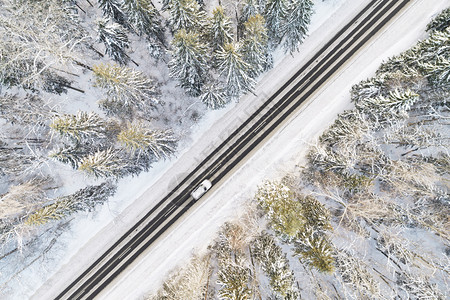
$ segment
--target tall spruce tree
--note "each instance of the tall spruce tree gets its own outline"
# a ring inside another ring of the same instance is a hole
[[[107,18],[109,18],[122,25],[125,25],[126,19],[123,9],[122,2],[121,0],[98,0],[99,5],[103,12],[103,15]]]
[[[54,117],[50,125],[52,129],[62,135],[73,139],[79,141],[83,139],[90,138],[94,139],[99,138],[104,138],[107,130],[107,123],[99,115],[94,112],[86,112],[80,111],[75,115],[70,115],[68,114],[60,116]]]
[[[174,135],[172,130],[151,130],[139,124],[129,124],[127,128],[121,131],[118,135],[117,140],[129,151],[133,153],[138,152],[147,155],[151,155],[158,159],[165,159],[175,152],[177,139]]]
[[[170,0],[168,6],[170,15],[169,20],[169,24],[173,33],[181,29],[191,30],[195,30],[199,31],[203,26],[206,19],[206,12],[202,11],[198,3],[194,0]]]
[[[231,98],[238,98],[242,93],[246,93],[253,90],[255,82],[250,76],[250,72],[251,68],[249,64],[245,62],[239,48],[234,44],[227,44],[217,52],[216,55],[217,66],[221,76],[224,80],[226,93]]]
[[[25,225],[30,226],[37,226],[45,224],[49,222],[59,220],[65,218],[77,212],[84,211],[92,211],[96,206],[105,202],[111,196],[115,194],[116,186],[108,181],[96,186],[88,186],[85,188],[79,190],[73,194],[65,196],[59,197],[51,204],[42,207],[31,213],[25,221]]]
[[[49,157],[55,160],[66,164],[70,164],[73,169],[78,169],[79,165],[83,158],[85,156],[88,154],[87,151],[80,146],[80,143],[76,143],[75,145],[67,145],[59,146],[54,149],[49,153]]]
[[[219,286],[218,294],[221,299],[240,300],[244,300],[251,299],[252,292],[249,287],[250,275],[250,269],[237,263],[230,260],[224,260],[219,264],[219,268],[217,274],[217,283]]]
[[[239,20],[240,23],[243,24],[248,21],[248,19],[252,16],[254,16],[260,14],[260,8],[257,0],[245,0],[242,7],[241,14]]]
[[[219,109],[225,106],[229,99],[227,99],[226,94],[223,87],[221,83],[214,80],[212,80],[203,86],[201,95],[200,96],[201,101],[209,108],[214,109]]]
[[[272,45],[275,46],[282,40],[284,33],[282,29],[283,25],[286,20],[288,9],[287,4],[288,6],[287,0],[268,0],[266,4],[264,13],[264,17],[266,21],[266,25],[268,30],[268,35]]]
[[[281,236],[286,239],[289,239],[295,237],[298,231],[304,227],[306,222],[305,218],[302,213],[302,204],[295,198],[295,194],[283,183],[266,181],[258,190],[256,195],[256,199],[259,205],[263,210],[273,229]]]
[[[299,256],[299,260],[309,266],[315,268],[319,271],[325,273],[332,273],[334,270],[333,246],[326,236],[322,234],[310,227],[309,227],[299,233],[295,242],[294,241],[295,246],[294,255]]]
[[[450,28],[450,7],[444,10],[429,23],[426,28],[427,31],[445,31],[449,26]]]
[[[313,4],[314,4],[312,0],[291,0],[288,5],[286,20],[286,22],[282,25],[281,29],[284,35],[284,41],[283,45],[286,53],[288,50],[291,54],[296,51],[298,51],[299,45],[303,40],[307,33],[308,27],[311,20],[311,16],[313,12]]]
[[[232,35],[232,23],[229,17],[228,18],[225,14],[223,6],[218,6],[213,10],[212,15],[207,25],[207,31],[212,48],[215,50],[219,49],[219,47],[223,47],[226,44],[231,42],[233,38]]]
[[[98,151],[83,158],[79,165],[78,170],[85,171],[89,175],[99,178],[120,178],[125,176],[129,174],[134,174],[134,172],[130,172],[132,162],[129,161],[119,150],[110,148],[109,149],[103,150]]]
[[[129,46],[129,40],[126,31],[124,27],[117,23],[109,23],[107,19],[101,19],[97,21],[97,25],[98,41],[103,42],[105,46],[106,52],[110,57],[116,61],[121,64],[125,64],[129,61],[129,57],[125,51]]]
[[[123,3],[124,11],[126,11],[127,21],[136,33],[141,36],[146,35],[152,39],[156,38],[163,42],[163,32],[164,30],[161,24],[160,16],[156,8],[152,4],[151,0],[124,0]]]
[[[429,78],[430,82],[435,85],[446,84],[450,83],[450,55],[448,59],[443,56],[439,56],[435,62],[425,63],[420,63],[419,66],[424,72],[426,77]]]
[[[407,77],[427,76],[426,75],[429,69],[427,66],[430,65],[441,66],[445,71],[445,60],[450,60],[450,28],[448,28],[443,31],[432,31],[429,37],[421,41],[411,48],[397,56],[392,57],[386,62],[381,65],[377,72],[380,76],[385,73],[399,72]],[[435,81],[440,77],[430,76],[429,79],[432,85],[446,84],[446,82]]]
[[[380,96],[373,98],[366,98],[359,102],[355,102],[356,109],[367,115],[367,117],[380,123],[385,125],[395,120],[404,118],[408,116],[408,112],[413,104],[419,100],[419,95],[409,90],[404,91],[397,90],[389,92],[388,96]]]
[[[264,232],[253,241],[252,246],[252,252],[257,261],[260,263],[263,270],[267,275],[269,279],[269,283],[271,288],[274,293],[274,299],[299,299],[299,293],[295,283],[295,276],[289,265],[289,261],[282,249],[276,242],[275,238],[267,233]]]
[[[199,34],[192,32],[187,32],[184,28],[175,33],[172,43],[173,50],[171,51],[172,57],[171,61],[169,62],[170,76],[178,80],[181,87],[183,87],[191,96],[199,96],[201,92],[201,88],[204,83],[208,68],[207,57],[207,46],[201,42]]]
[[[93,67],[93,70],[95,78],[95,85],[106,90],[107,99],[101,102],[101,106],[111,113],[116,114],[123,114],[129,112],[134,109],[143,109],[157,105],[160,101],[156,97],[158,93],[156,89],[153,80],[141,72],[125,66],[99,64]]]
[[[250,68],[249,74],[252,78],[256,78],[260,73],[267,69],[270,65],[270,61],[268,61],[268,57],[271,55],[268,48],[268,41],[267,30],[265,27],[265,20],[261,15],[257,14],[258,15],[251,16],[245,24],[244,39],[241,50],[243,57],[244,61],[249,64]]]

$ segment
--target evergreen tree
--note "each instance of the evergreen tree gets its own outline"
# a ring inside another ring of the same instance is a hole
[[[53,119],[50,125],[53,130],[64,136],[74,139],[78,141],[88,138],[104,138],[107,130],[107,124],[99,115],[94,112],[86,112],[80,111],[75,115],[68,115],[58,116]]]
[[[287,0],[268,0],[266,4],[264,13],[264,17],[266,21],[266,25],[268,30],[268,35],[272,45],[276,46],[280,42],[283,37],[284,33],[282,29],[287,15]]]
[[[161,58],[162,58],[163,54],[165,53],[163,48],[162,47],[163,43],[160,39],[160,43],[157,42],[153,39],[149,39],[147,42],[147,49],[150,56],[155,59],[158,60]]]
[[[169,62],[170,76],[178,80],[181,87],[183,87],[190,95],[199,96],[201,92],[201,88],[204,82],[208,67],[207,58],[207,50],[206,45],[201,42],[198,34],[193,32],[187,32],[184,28],[175,33],[172,43],[173,48],[171,61]]]
[[[84,211],[92,211],[96,206],[105,202],[111,196],[115,194],[116,186],[108,181],[96,186],[88,186],[85,188],[79,190],[73,194],[57,198],[53,203],[45,206],[35,211],[29,215],[25,222],[25,225],[30,226],[37,226],[45,224],[49,222],[59,220],[65,218],[77,212]]]
[[[169,11],[170,15],[169,20],[169,24],[173,33],[181,29],[191,30],[195,30],[200,31],[206,18],[205,12],[201,10],[199,4],[194,0],[170,0],[169,5]]]
[[[332,273],[334,270],[334,266],[333,249],[331,244],[328,240],[325,235],[321,234],[310,226],[304,230],[300,231],[295,242],[295,255],[300,256],[300,261],[308,265],[308,266],[316,268],[319,272]]]
[[[446,84],[450,82],[450,54],[448,58],[441,56],[438,57],[435,62],[425,63],[420,63],[419,66],[424,72],[426,77],[431,81],[431,83],[437,86],[442,84]]]
[[[259,188],[255,197],[259,205],[265,213],[267,218],[269,221],[271,226],[276,232],[289,239],[296,236],[297,232],[305,226],[306,221],[302,213],[302,204],[295,198],[295,194],[285,185],[281,183],[267,181]]]
[[[122,114],[130,111],[134,109],[144,109],[149,106],[153,107],[160,102],[156,97],[157,93],[153,80],[151,79],[141,72],[125,66],[99,64],[93,67],[93,70],[95,78],[95,86],[105,89],[108,97],[102,104],[107,111],[117,114]]]
[[[128,22],[136,33],[139,35],[146,35],[151,38],[157,37],[162,43],[163,39],[163,30],[160,19],[160,16],[156,8],[152,4],[151,0],[124,0],[123,4],[124,10],[126,13]]]
[[[386,86],[383,79],[377,76],[366,80],[364,80],[353,86],[351,90],[351,98],[352,102],[358,102],[362,101],[367,98],[374,98],[383,95],[383,89],[384,91]]]
[[[302,215],[305,219],[306,223],[305,224],[306,227],[312,228],[317,231],[322,233],[324,231],[332,229],[330,221],[330,213],[326,207],[322,204],[315,198],[311,196],[308,196],[299,198],[302,208]]]
[[[231,98],[238,98],[241,93],[246,93],[253,90],[255,82],[249,75],[251,68],[249,64],[244,61],[241,53],[237,47],[233,44],[227,44],[217,52],[216,57],[217,64],[220,74],[225,81],[225,90],[227,91],[227,95]]]
[[[268,61],[268,57],[271,55],[269,51],[267,42],[268,42],[267,30],[265,27],[265,22],[263,17],[259,14],[257,15],[251,16],[245,24],[244,39],[241,50],[243,54],[243,58],[245,62],[249,64],[250,68],[249,74],[252,78],[256,78],[259,74],[270,67],[270,61]]]
[[[293,52],[298,51],[299,45],[303,40],[307,33],[313,11],[313,0],[291,0],[288,5],[287,12],[286,21],[281,28],[283,32],[285,38],[284,43],[285,52],[289,51],[292,55]]]
[[[54,149],[49,153],[49,157],[66,164],[70,164],[74,169],[78,169],[79,165],[83,158],[83,157],[87,155],[87,151],[81,148],[79,143],[73,145],[69,145],[59,146]]]
[[[344,113],[338,115],[338,116],[334,123],[324,132],[320,138],[320,143],[329,146],[330,149],[335,145],[339,146],[344,145],[353,145],[355,141],[359,139],[363,140],[365,136],[367,136],[372,128],[372,127],[368,121],[365,117],[364,114],[356,110],[349,111],[344,111]]]
[[[259,13],[259,14],[263,15],[266,7],[267,5],[267,0],[256,0],[257,5]]]
[[[224,90],[220,83],[215,81],[211,81],[210,83],[204,85],[202,89],[202,92],[200,96],[200,100],[209,108],[214,109],[219,109],[225,106],[228,102],[227,98],[226,100],[226,95]]]
[[[387,62],[383,63],[377,71],[377,76],[382,76],[388,73],[401,72],[406,77],[416,77],[426,75],[427,69],[422,67],[430,64],[439,65],[439,60],[445,59],[449,60],[450,58],[449,54],[450,44],[450,28],[448,28],[443,31],[432,31],[428,38],[418,43],[413,47],[404,52],[399,55],[390,58]],[[439,83],[431,81],[436,78],[431,76],[430,79],[431,83],[435,85]]]
[[[83,158],[80,164],[78,169],[98,178],[101,177],[106,178],[111,177],[120,178],[134,172],[129,172],[130,166],[130,161],[124,157],[120,151],[110,148],[109,149],[98,151]]]
[[[253,16],[257,15],[261,13],[259,5],[257,0],[245,0],[243,4],[239,21],[240,24],[243,24],[248,21],[249,18]]]
[[[106,52],[110,57],[116,61],[121,64],[126,64],[129,60],[129,56],[125,53],[125,49],[129,47],[129,42],[128,37],[126,31],[122,26],[117,23],[108,23],[108,19],[101,19],[96,22],[97,25],[98,41],[103,42],[105,46]]]
[[[123,9],[121,0],[98,0],[99,5],[103,12],[103,15],[107,18],[109,18],[122,25],[125,25],[126,21],[125,15]]]
[[[403,118],[408,116],[407,112],[408,112],[412,105],[419,99],[419,95],[409,90],[405,91],[394,90],[396,91],[391,91],[387,97],[381,96],[373,98],[367,98],[360,102],[355,103],[356,108],[361,112],[366,114],[371,120],[375,120],[381,123],[384,123],[388,121]]]
[[[217,283],[220,287],[218,293],[220,299],[238,300],[242,300],[251,299],[251,290],[248,285],[250,278],[250,272],[249,268],[245,267],[240,264],[228,260],[226,261],[222,261],[219,265],[219,269],[217,273]]]
[[[243,35],[244,31],[244,23],[247,22],[249,17],[262,13],[259,6],[257,0],[244,0],[238,19],[237,30],[237,39],[239,42]]]
[[[450,25],[450,7],[444,10],[429,23],[426,28],[427,31],[445,31]]]
[[[119,142],[125,146],[129,151],[133,153],[137,151],[140,153],[151,154],[158,159],[165,159],[174,153],[177,140],[171,130],[150,130],[144,127],[140,124],[129,124],[128,128],[125,129],[120,132],[117,138]]]
[[[286,256],[283,252],[280,246],[276,244],[274,237],[266,233],[259,235],[252,244],[252,252],[254,256],[260,263],[264,272],[266,273],[270,280],[270,286],[275,295],[274,294],[274,299],[299,299],[299,295],[297,287],[295,285],[295,278],[293,273],[289,266],[289,262]]]
[[[209,18],[209,22],[206,29],[209,37],[209,40],[211,44],[213,49],[216,50],[231,42],[233,38],[232,37],[232,23],[229,17],[225,16],[224,9],[222,6],[218,6],[213,10],[212,14],[213,14],[211,18]]]

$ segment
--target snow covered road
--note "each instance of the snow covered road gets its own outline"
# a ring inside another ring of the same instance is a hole
[[[103,294],[100,298],[111,299],[136,299],[150,289],[157,287],[167,272],[176,265],[188,259],[192,251],[200,251],[206,247],[208,242],[222,223],[238,214],[244,201],[250,197],[261,178],[268,176],[273,177],[292,168],[301,158],[308,146],[332,121],[335,116],[349,105],[348,91],[351,85],[371,75],[382,60],[409,47],[419,38],[432,15],[444,8],[448,1],[441,0],[435,1],[417,0],[406,10],[400,18],[386,28],[383,33],[372,40],[370,46],[361,51],[346,68],[342,69],[338,78],[315,96],[308,106],[304,106],[297,116],[247,163],[206,201],[201,202],[156,245],[147,251],[144,259],[134,265],[132,272],[123,275],[113,288]],[[204,121],[203,129],[212,128],[197,137],[197,141],[189,151],[182,154],[169,170],[157,180],[153,179],[153,185],[119,215],[115,222],[106,226],[95,235],[91,235],[91,240],[68,260],[66,264],[34,295],[34,299],[47,299],[55,295],[72,277],[74,271],[80,271],[92,262],[91,256],[109,245],[137,219],[141,217],[156,200],[162,198],[169,188],[176,184],[176,179],[181,178],[198,159],[198,153],[208,153],[214,145],[204,143],[215,139],[211,137],[224,137],[239,125],[235,120],[244,119],[280,85],[296,71],[297,67],[314,54],[318,47],[338,30],[340,26],[365,5],[369,2],[362,1],[356,5],[350,1],[342,3],[337,12],[325,23],[314,31],[294,57],[286,57],[262,79],[257,90],[258,97],[248,96],[235,106],[217,113]],[[117,197],[132,197],[135,193],[128,187],[122,187]],[[148,185],[142,182],[140,194]],[[129,185],[134,185],[137,179],[132,179]],[[222,116],[211,126],[217,116]]]

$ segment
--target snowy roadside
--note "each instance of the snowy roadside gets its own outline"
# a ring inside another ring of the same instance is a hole
[[[100,299],[119,299],[127,296],[131,299],[139,298],[146,291],[156,289],[162,280],[163,274],[167,274],[171,269],[186,261],[192,253],[202,252],[213,237],[222,223],[239,215],[242,206],[246,200],[254,194],[257,185],[264,178],[281,176],[294,169],[297,164],[302,163],[304,155],[310,144],[328,127],[339,112],[351,106],[348,91],[353,84],[372,75],[383,60],[408,48],[423,36],[424,28],[432,16],[446,6],[446,1],[437,1],[432,5],[423,0],[416,1],[392,24],[385,28],[384,32],[371,41],[371,45],[358,53],[357,57],[341,71],[339,76],[309,102],[294,119],[231,178],[208,199],[199,203],[183,221],[178,223],[168,235],[148,251],[145,258],[135,264],[132,272],[128,272],[112,289],[102,294]],[[292,67],[294,59],[288,58],[284,62]]]
[[[46,260],[32,266],[22,273],[22,280],[17,282],[18,289],[14,290],[14,298],[32,295],[38,287],[39,289],[34,296],[36,299],[47,298],[51,295],[56,296],[57,292],[71,280],[76,273],[80,274],[105,248],[109,246],[152,206],[156,201],[164,196],[167,190],[175,185],[178,179],[199,161],[199,153],[205,156],[214,145],[205,143],[205,141],[214,141],[218,144],[217,136],[223,138],[240,124],[236,121],[236,112],[240,112],[241,116],[237,120],[243,120],[263,102],[271,92],[273,84],[279,84],[288,78],[295,69],[286,67],[283,60],[279,63],[284,56],[283,52],[279,51],[275,56],[275,64],[280,64],[277,70],[273,70],[261,79],[260,87],[265,87],[263,91],[257,88],[259,97],[250,96],[237,103],[230,104],[224,109],[217,111],[210,111],[192,130],[193,134],[185,140],[177,155],[178,159],[154,164],[150,172],[142,174],[136,178],[126,178],[120,183],[117,194],[109,201],[108,205],[101,208],[93,219],[89,216],[72,222],[72,227],[70,231],[62,235],[57,243],[47,255]],[[343,0],[324,1],[316,1],[316,12],[313,16],[311,28],[316,29],[342,5]],[[314,43],[310,43],[314,47],[319,47],[320,38],[316,38]],[[272,79],[275,73],[279,80],[275,83]],[[283,77],[278,75],[282,69]],[[135,195],[142,195],[135,200]],[[310,51],[304,51],[314,54],[314,50]],[[285,72],[291,69],[291,73]]]
[[[348,90],[351,85],[373,73],[381,60],[410,46],[422,33],[425,25],[431,16],[442,8],[446,1],[436,1],[431,5],[425,1],[416,1],[411,9],[376,41],[370,49],[359,53],[360,57],[333,83],[333,89],[328,89],[317,96],[315,102],[303,109],[301,121],[293,121],[247,164],[206,202],[197,205],[188,218],[177,224],[169,235],[148,251],[144,260],[136,264],[133,272],[126,275],[105,297],[109,299],[134,299],[149,289],[156,288],[169,270],[189,257],[194,248],[203,249],[222,223],[236,215],[242,202],[252,194],[260,178],[268,175],[272,176],[294,165],[298,155],[298,149],[306,149],[305,145],[330,124],[337,113],[349,105]],[[179,159],[175,161],[155,164],[151,172],[124,181],[113,201],[99,212],[95,220],[83,220],[74,225],[73,231],[64,236],[70,252],[59,246],[59,253],[49,254],[65,258],[60,262],[65,264],[33,297],[37,299],[47,299],[57,294],[73,277],[75,272],[80,272],[91,263],[92,259],[124,232],[176,183],[177,178],[181,178],[200,157],[197,153],[207,154],[214,145],[206,143],[218,136],[222,138],[235,127],[236,113],[241,112],[237,118],[242,120],[256,108],[275,88],[292,74],[300,62],[309,58],[303,54],[313,55],[317,48],[333,34],[329,28],[338,29],[335,24],[343,22],[369,1],[357,4],[335,0],[328,6],[318,7],[319,11],[312,23],[313,28],[331,12],[330,8],[337,8],[343,3],[338,12],[311,35],[294,58],[288,56],[282,61],[262,79],[257,90],[258,97],[248,96],[238,104],[217,112],[211,112],[200,122],[192,139],[193,147],[178,155]],[[37,270],[22,275],[22,282],[27,282],[30,291],[43,279],[36,279]],[[283,152],[279,151],[279,144],[286,145]],[[143,195],[134,201],[134,195]],[[250,183],[247,178],[254,178]],[[23,294],[16,297],[23,299]],[[268,166],[267,161],[274,162]],[[317,118],[319,111],[322,117]],[[384,47],[390,45],[389,50]],[[80,248],[87,241],[86,245]]]

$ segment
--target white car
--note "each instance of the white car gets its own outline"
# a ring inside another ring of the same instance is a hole
[[[207,191],[211,188],[212,184],[209,180],[203,180],[199,186],[198,186],[191,192],[191,196],[196,200],[200,199]]]

